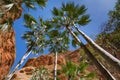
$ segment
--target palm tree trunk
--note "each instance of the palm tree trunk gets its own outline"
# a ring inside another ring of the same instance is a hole
[[[8,75],[7,80],[11,80],[11,79],[15,72],[22,64],[30,54],[33,46],[35,45],[33,44],[26,52],[22,58],[18,63],[12,72]]]
[[[55,58],[54,61],[54,80],[57,80],[57,56],[58,56],[57,52],[55,52],[54,57]]]
[[[75,26],[74,26],[76,29],[86,40],[95,50],[99,52],[101,56],[105,58],[105,61],[106,59],[108,63],[109,61],[109,65],[110,64],[115,68],[116,68],[117,71],[120,72],[120,60],[119,60],[106,51],[98,45],[89,37],[79,29]]]
[[[77,41],[82,48],[83,48],[85,52],[88,56],[93,62],[99,70],[105,77],[107,80],[116,80],[106,68],[97,60],[89,50],[88,48],[87,50],[87,48],[79,39],[71,30],[69,27],[70,26],[66,26],[67,29],[71,34]]]

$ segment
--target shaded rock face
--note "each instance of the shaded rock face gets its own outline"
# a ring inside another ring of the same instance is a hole
[[[54,57],[53,56],[55,55],[52,54],[48,54],[50,55],[41,55],[40,57],[36,58],[32,58],[28,60],[24,67],[32,66],[35,67],[46,66],[49,65],[47,66],[52,65],[54,64]],[[57,63],[58,61],[58,65],[60,65],[65,64],[65,60],[63,55],[59,55],[58,58]]]
[[[15,41],[14,37],[15,39],[15,34],[13,30],[14,29],[11,29],[7,32],[8,31],[4,32],[1,30],[0,31],[0,80],[3,80],[8,73],[15,59],[15,52],[16,54],[15,47]]]

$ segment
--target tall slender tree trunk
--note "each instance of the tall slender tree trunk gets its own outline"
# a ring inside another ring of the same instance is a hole
[[[26,52],[22,58],[18,63],[12,72],[7,76],[7,80],[11,80],[11,79],[15,72],[22,64],[30,54],[33,46],[35,45],[33,44]]]
[[[54,80],[57,80],[57,58],[58,54],[59,53],[55,52],[54,57]]]
[[[106,68],[99,62],[89,50],[88,48],[87,50],[87,48],[79,39],[71,30],[68,25],[66,27],[67,29],[71,34],[77,41],[82,48],[83,48],[85,52],[88,56],[90,59],[90,60],[94,61],[93,62],[99,70],[105,77],[107,80],[116,80]]]
[[[108,61],[106,62],[110,62],[108,63],[112,65],[110,66],[114,66],[112,67],[116,68],[116,69],[120,74],[120,60],[119,60],[106,51],[98,45],[89,37],[79,29],[75,26],[74,26],[76,29],[86,40],[95,50],[99,52],[102,57],[106,60]]]

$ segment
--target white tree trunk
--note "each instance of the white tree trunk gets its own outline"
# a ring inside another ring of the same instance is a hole
[[[58,56],[57,52],[55,52],[54,57],[54,80],[57,80],[57,56]]]
[[[31,52],[31,50],[33,46],[31,46],[26,52],[22,58],[18,63],[12,72],[7,76],[7,80],[11,80],[11,79],[15,72],[22,64],[30,54]]]
[[[112,65],[110,66],[114,66],[112,67],[116,68],[117,71],[120,72],[120,60],[116,58],[102,48],[98,45],[89,37],[79,29],[75,26],[74,26],[76,29],[85,39],[95,50],[99,52],[102,57],[106,60],[108,61],[106,62],[110,62],[108,63]]]
[[[116,80],[108,70],[99,62],[89,50],[88,48],[87,50],[87,48],[79,39],[70,29],[67,25],[66,27],[67,29],[71,34],[77,41],[82,48],[83,48],[85,52],[88,56],[90,59],[90,60],[94,61],[93,62],[99,70],[103,75],[103,77],[104,75],[107,80]]]

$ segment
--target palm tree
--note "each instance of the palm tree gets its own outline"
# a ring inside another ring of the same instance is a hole
[[[3,46],[1,47],[0,48],[1,49],[3,50],[0,55],[2,54],[2,56],[1,56],[3,60],[2,59],[2,63],[0,60],[0,64],[2,65],[5,64],[7,62],[11,64],[8,65],[9,64],[3,66],[8,68],[5,69],[7,70],[1,70],[1,68],[3,68],[3,67],[1,67],[0,69],[0,73],[0,74],[4,75],[1,77],[0,75],[0,79],[6,78],[5,77],[7,73],[8,73],[10,68],[14,61],[13,59],[15,59],[15,52],[16,54],[15,47],[15,33],[12,27],[12,25],[13,21],[19,18],[20,18],[20,17],[22,14],[22,4],[24,4],[28,7],[34,9],[35,9],[34,3],[35,3],[42,7],[43,5],[44,7],[47,0],[18,0],[20,1],[16,0],[0,0],[1,3],[0,4],[1,8],[0,6],[0,33],[1,39],[0,41],[4,40],[5,41],[4,44],[1,44],[0,42],[0,46]],[[10,40],[11,46],[9,47],[10,51],[9,49],[6,53],[5,51],[7,50],[3,48],[8,46],[5,45],[9,45],[8,44],[7,40]],[[9,54],[5,57],[5,53]],[[5,63],[3,63],[4,61],[6,59]],[[9,69],[8,67],[7,66],[9,66]],[[11,34],[11,38],[10,36]],[[12,53],[11,51],[12,49]],[[26,53],[28,53],[27,51]],[[5,37],[2,37],[3,36]],[[28,50],[29,52],[29,49]],[[3,73],[5,74],[2,74]]]
[[[75,39],[77,40],[75,41],[78,41],[80,46],[82,47],[80,48],[83,48],[85,52],[88,56],[93,62],[102,74],[104,74],[105,78],[109,80],[116,80],[108,70],[99,62],[89,50],[79,39],[69,28],[67,28]]]
[[[31,51],[36,54],[40,53],[40,52],[45,50],[42,50],[48,47],[49,51],[54,53],[54,59],[55,57],[54,62],[54,80],[58,79],[57,78],[57,59],[58,53],[60,53],[67,50],[68,48],[68,42],[67,40],[63,40],[67,38],[68,37],[63,34],[66,32],[63,33],[57,31],[59,30],[55,30],[53,27],[49,27],[54,25],[48,23],[48,21],[43,21],[40,17],[40,23],[37,23],[37,22],[31,15],[27,14],[24,15],[25,23],[26,21],[25,27],[29,28],[30,31],[26,31],[25,35],[24,33],[22,37],[22,38],[26,40],[27,41],[28,49],[27,53],[25,53],[25,54],[21,60],[13,71],[10,75],[9,77],[11,77],[17,69],[24,61],[28,55],[29,55]]]
[[[117,72],[120,72],[120,60],[119,60],[106,51],[101,47],[98,45],[89,37],[84,33],[76,26],[74,24],[74,26],[79,33],[85,38],[88,43],[89,41],[89,43],[95,50],[99,52],[101,56],[105,58],[107,61],[108,62],[119,71]]]
[[[67,50],[68,50],[68,43],[64,40],[66,37],[62,32],[62,35],[60,31],[59,33],[59,31],[55,29],[51,30],[51,28],[50,28],[47,34],[48,34],[49,39],[48,40],[48,44],[47,42],[50,52],[53,52],[54,54],[54,80],[57,80],[57,63],[58,57],[58,53],[61,53]]]
[[[41,25],[42,21],[41,20],[39,24],[35,19],[35,17],[34,19],[31,15],[27,14],[26,14],[24,15],[25,19],[25,24],[26,22],[25,27],[29,28],[29,30],[24,33],[22,37],[24,39],[27,41],[27,45],[28,49],[22,58],[18,63],[11,73],[9,74],[7,78],[9,79],[7,80],[11,79],[14,73],[22,64],[25,60],[30,54],[31,53],[37,54],[43,52],[44,47],[46,47],[45,44],[46,46],[45,42],[46,44],[45,35],[45,29],[46,31],[45,26]]]
[[[52,12],[54,16],[52,20],[51,21],[52,23],[57,25],[60,27],[58,27],[59,29],[58,30],[62,29],[63,30],[64,30],[64,26],[63,28],[64,25],[69,32],[74,38],[74,40],[75,38],[77,42],[75,43],[79,42],[77,43],[83,48],[90,59],[94,62],[97,67],[101,72],[103,75],[104,73],[106,78],[111,80],[115,80],[115,79],[107,70],[103,65],[98,62],[98,61],[93,55],[87,48],[79,39],[76,35],[76,33],[72,33],[74,32],[69,28],[72,26],[74,26],[74,24],[86,25],[89,21],[90,23],[89,16],[90,15],[85,14],[86,9],[85,6],[82,6],[76,5],[72,2],[66,4],[62,4],[62,7],[59,9],[55,7],[54,7]]]

